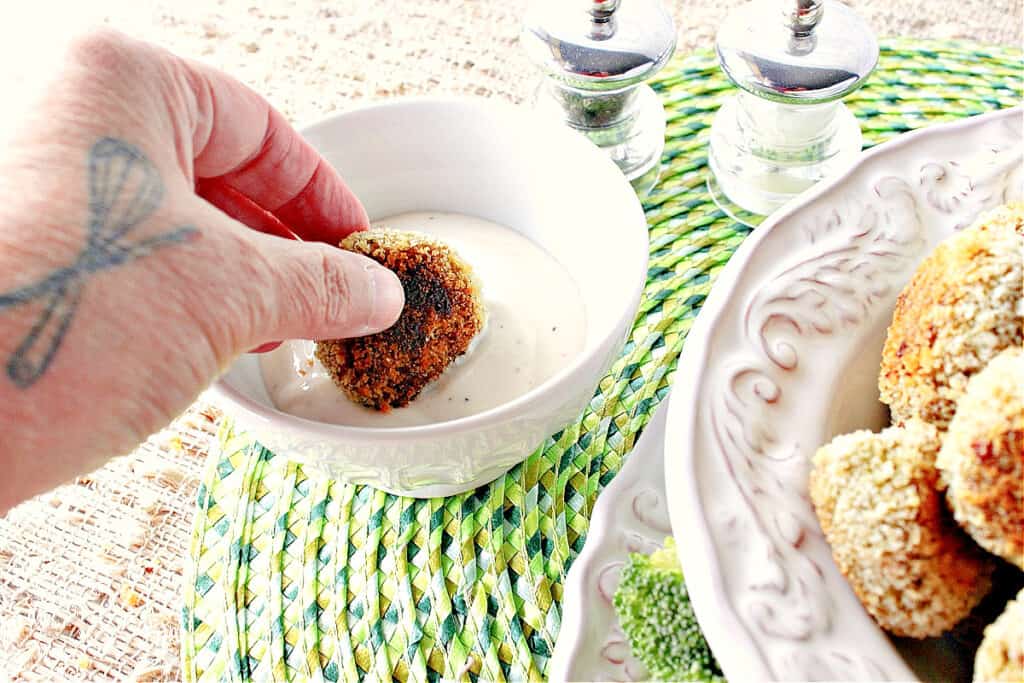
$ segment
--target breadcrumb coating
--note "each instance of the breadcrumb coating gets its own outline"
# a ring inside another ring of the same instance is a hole
[[[315,354],[331,375],[335,383],[354,402],[385,412],[408,405],[429,384],[440,376],[456,358],[465,353],[476,336],[484,328],[485,314],[478,283],[470,266],[446,244],[414,232],[373,229],[352,234],[341,243],[342,248],[366,255],[394,271],[405,289],[405,305],[397,322],[390,328],[377,334],[349,339],[317,341]]]
[[[976,683],[995,681],[1016,682],[1024,681],[1024,589],[1014,599],[1009,602],[1001,615],[985,629],[984,638],[975,656],[973,679]]]
[[[989,591],[993,564],[956,525],[944,504],[934,463],[940,444],[939,433],[932,425],[913,419],[904,427],[891,427],[877,434],[864,430],[837,437],[814,454],[809,484],[811,499],[836,562],[860,600],[879,625],[896,635],[920,638],[940,635],[966,616]]]
[[[981,547],[1024,569],[1024,351],[1016,347],[1003,351],[969,381],[965,394],[961,397],[936,461],[944,483],[948,485],[947,496],[957,520]]]
[[[917,416],[942,430],[946,428],[971,375],[981,370],[1000,350],[1022,344],[1022,250],[1024,246],[1024,203],[1014,202],[983,215],[973,226],[944,240],[923,262],[899,296],[884,348],[879,380],[881,399],[890,407],[895,425]]]

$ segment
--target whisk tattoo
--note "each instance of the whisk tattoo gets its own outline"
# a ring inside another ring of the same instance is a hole
[[[6,373],[17,387],[26,389],[41,378],[54,359],[71,325],[88,280],[94,274],[120,266],[147,255],[160,248],[186,242],[200,234],[196,227],[183,226],[162,234],[131,241],[124,239],[158,208],[165,189],[157,170],[138,148],[121,140],[107,137],[96,141],[88,155],[89,211],[85,246],[73,263],[53,271],[38,281],[0,295],[0,313],[15,307],[42,303],[42,311],[6,363]]]

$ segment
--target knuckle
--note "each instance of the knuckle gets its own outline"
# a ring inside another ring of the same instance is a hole
[[[72,62],[99,69],[110,70],[117,70],[132,50],[128,38],[116,30],[106,27],[92,29],[76,36],[71,41],[68,48],[68,57]]]
[[[78,91],[96,97],[100,96],[122,104],[133,102],[132,110],[144,103],[149,106],[161,101],[165,96],[164,89],[172,72],[171,65],[175,60],[168,60],[160,49],[135,40],[115,30],[108,28],[99,28],[79,35],[72,39],[65,58],[68,80]],[[144,93],[156,96],[153,98],[146,97]]]
[[[347,307],[349,280],[343,260],[329,253],[326,245],[302,245],[301,249],[308,249],[312,253],[296,255],[295,268],[288,272],[289,282],[282,283],[287,293],[285,305],[290,307],[290,311],[282,311],[284,317],[294,319],[304,330],[322,328],[325,322],[344,324],[347,319]]]
[[[322,246],[320,250],[319,261],[320,265],[319,308],[317,319],[334,324],[347,324],[350,312],[349,302],[351,291],[351,281],[347,264],[347,260],[329,252],[333,247]]]
[[[219,362],[264,341],[264,335],[272,334],[277,323],[275,299],[274,264],[241,230],[208,230],[204,249],[182,265],[183,272],[173,276],[183,299],[183,307],[191,316],[191,327],[198,335],[197,343],[204,342]]]
[[[280,306],[276,305],[276,297],[272,287],[268,287],[268,279],[272,277],[276,269],[265,253],[246,239],[237,239],[232,261],[238,264],[239,270],[232,273],[231,278],[239,278],[238,282],[244,285],[237,290],[245,293],[233,307],[238,312],[238,330],[239,344],[243,346],[271,340],[261,338],[270,332],[270,328],[277,327],[281,315]]]
[[[247,284],[240,288],[243,300],[232,306],[240,313],[239,334],[246,345],[253,346],[287,336],[308,335],[327,327],[334,329],[349,325],[352,314],[349,304],[352,287],[351,264],[336,248],[318,244],[253,244],[251,239],[242,238],[233,258],[240,266],[240,270],[233,270],[234,276]]]

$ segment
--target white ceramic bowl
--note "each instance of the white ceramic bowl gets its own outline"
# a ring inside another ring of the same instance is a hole
[[[969,675],[972,656],[949,638],[920,641],[889,638],[866,613],[834,562],[808,497],[807,482],[811,454],[838,433],[885,426],[887,414],[878,399],[877,380],[883,343],[897,296],[921,260],[943,239],[973,222],[979,213],[1022,195],[1022,110],[1017,108],[907,134],[865,153],[850,171],[801,195],[755,231],[724,269],[685,344],[669,409],[665,451],[666,482],[671,520],[695,610],[710,644],[730,680],[913,680],[957,680]]]
[[[241,356],[214,386],[214,398],[243,428],[252,431],[267,448],[349,481],[368,484],[394,493],[423,497],[454,494],[489,482],[528,456],[543,440],[565,426],[582,410],[623,343],[635,315],[646,274],[648,249],[646,221],[634,191],[611,161],[579,135],[515,107],[477,100],[415,99],[373,106],[334,116],[303,131],[306,137],[342,174],[374,219],[409,211],[457,212],[484,218],[517,230],[556,258],[578,284],[584,302],[587,328],[584,348],[569,366],[529,393],[485,412],[442,423],[406,428],[359,428],[319,423],[276,411],[265,390],[256,355]]]

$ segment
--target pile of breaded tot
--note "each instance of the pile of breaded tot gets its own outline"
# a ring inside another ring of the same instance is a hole
[[[810,476],[810,496],[836,562],[864,606],[882,628],[897,636],[922,638],[943,635],[969,615],[1004,575],[1018,582],[1024,565],[1024,298],[1022,294],[1024,251],[1024,203],[1011,203],[984,214],[974,225],[947,238],[923,261],[899,297],[884,347],[879,379],[880,397],[890,410],[892,425],[877,434],[866,430],[838,436],[814,454]],[[1024,681],[1024,589],[986,629],[974,663],[974,681]]]

